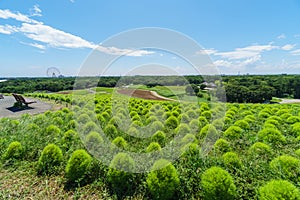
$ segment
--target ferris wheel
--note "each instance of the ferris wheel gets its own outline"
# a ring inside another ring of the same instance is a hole
[[[52,78],[56,78],[60,76],[61,75],[59,70],[55,67],[51,67],[47,69],[47,76]]]

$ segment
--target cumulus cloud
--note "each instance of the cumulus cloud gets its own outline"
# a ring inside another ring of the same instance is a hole
[[[296,45],[294,44],[289,44],[282,46],[281,49],[284,50],[288,51],[293,49]]]
[[[39,17],[43,15],[41,14],[42,12],[40,8],[39,9],[39,5],[34,5],[34,6],[31,10],[30,8],[31,16],[39,16]]]
[[[282,34],[277,37],[279,39],[285,39],[286,38],[285,34]]]
[[[41,22],[32,19],[26,15],[22,14],[18,12],[14,13],[9,10],[0,10],[0,18],[5,19],[14,19],[20,22],[22,22],[21,26],[12,26],[7,24],[5,25],[0,25],[0,33],[10,35],[8,34],[19,33],[23,34],[27,37],[35,42],[29,43],[22,43],[41,49],[46,49],[46,46],[57,48],[81,48],[96,49],[102,52],[109,54],[115,55],[138,56],[142,56],[154,53],[154,52],[143,50],[126,49],[122,49],[115,47],[106,47],[92,43],[78,36],[63,31],[44,24]],[[41,16],[41,11],[37,5],[32,8],[35,14],[31,16]]]
[[[2,26],[4,25],[0,25],[0,33],[9,35],[10,34],[11,34],[17,31],[17,28],[13,26],[7,25]]]
[[[253,45],[242,48],[237,48],[233,51],[225,52],[218,52],[214,54],[230,60],[245,59],[251,58],[252,57],[259,56],[262,52],[267,51],[269,51],[273,49],[277,49],[279,48],[278,46],[274,46],[270,44],[266,45]]]
[[[300,55],[300,49],[295,49],[297,50],[291,51],[292,56],[293,55],[298,56]]]

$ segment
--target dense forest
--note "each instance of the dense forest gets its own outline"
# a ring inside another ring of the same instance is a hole
[[[73,77],[59,78],[23,78],[9,79],[5,82],[0,82],[0,93],[9,93],[13,92],[18,93],[22,93],[40,91],[56,92],[64,90],[70,90],[74,88],[81,89],[99,86],[104,87],[112,87],[133,84],[141,84],[153,87],[158,85],[171,86],[184,86],[190,84],[201,86],[203,82],[214,83],[226,90],[226,102],[238,102],[261,103],[270,101],[273,97],[284,98],[288,97],[293,98],[300,98],[300,75],[253,75],[231,76],[224,75],[221,82],[216,76],[207,76],[203,78],[202,76],[186,76],[182,77],[174,76],[138,76],[116,77],[83,77],[77,78]],[[223,92],[224,90],[218,90],[218,87],[216,90],[216,95],[221,98],[225,96]],[[224,98],[219,100],[225,100]]]

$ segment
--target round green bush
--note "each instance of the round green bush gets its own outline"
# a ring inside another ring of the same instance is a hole
[[[171,129],[175,129],[178,125],[179,123],[177,118],[173,116],[171,116],[166,120],[165,124],[167,128]]]
[[[86,136],[86,140],[85,144],[88,150],[96,150],[103,141],[103,139],[99,133],[97,132],[93,131],[91,132]]]
[[[191,131],[188,125],[186,124],[179,124],[179,125],[175,130],[176,133],[179,134],[185,134],[183,135],[191,133]]]
[[[194,119],[189,122],[189,126],[190,128],[192,133],[198,133],[200,130],[200,124],[198,120],[196,119]]]
[[[109,136],[114,138],[118,133],[117,129],[114,125],[110,124],[109,124],[105,127],[104,132],[104,133],[108,135]]]
[[[56,127],[58,126],[53,125],[49,125],[46,129],[46,133],[47,135],[51,135],[55,137],[58,137],[59,136],[61,132],[60,128]]]
[[[147,148],[146,151],[147,153],[157,151],[159,151],[157,152],[161,151],[161,145],[160,147],[159,143],[155,142],[151,142]]]
[[[300,193],[296,186],[295,186],[291,183],[289,181],[283,180],[271,180],[273,181],[269,181],[266,185],[259,188],[258,196],[259,200],[300,200]]]
[[[201,113],[201,116],[205,117],[208,121],[212,118],[212,112],[210,111],[205,111]]]
[[[219,167],[212,167],[208,169],[202,174],[201,181],[201,185],[203,193],[203,198],[206,200],[230,200],[235,199],[235,198],[237,194],[235,185],[233,179],[229,173],[225,170]]]
[[[188,133],[190,134],[186,134],[181,140],[181,143],[184,145],[188,144],[193,143],[197,144],[198,142],[198,141],[195,136],[195,135]]]
[[[265,155],[269,155],[272,151],[270,146],[261,142],[257,142],[253,144],[249,149],[250,156],[251,155],[256,155],[260,156]]]
[[[91,121],[87,122],[83,127],[83,133],[86,135],[91,132],[94,131],[99,131],[99,127],[96,125],[97,124]]]
[[[73,152],[70,158],[67,163],[67,165],[65,171],[65,176],[68,182],[73,183],[81,183],[85,181],[84,179],[87,177],[90,172],[90,167],[92,162],[92,158],[85,150],[81,149]]]
[[[291,156],[286,155],[282,155],[282,156],[277,157],[270,162],[270,167],[272,171],[285,178],[288,178],[292,179],[298,177],[300,174],[300,160]]]
[[[281,133],[280,131],[274,128],[264,128],[263,130],[259,131],[258,136],[259,140],[263,141],[263,142],[275,144],[285,143],[286,139],[285,138]]]
[[[151,137],[151,141],[154,142],[156,142],[160,144],[162,146],[164,146],[166,141],[166,134],[165,136],[164,132],[160,131],[158,131]]]
[[[53,144],[49,144],[44,148],[38,161],[37,170],[38,174],[48,175],[52,174],[56,174],[60,172],[58,170],[63,160],[63,155],[62,151],[57,145]]]
[[[195,156],[193,155],[198,155],[201,151],[200,146],[195,143],[190,143],[192,144],[188,144],[184,145],[181,149],[182,154],[183,152],[183,156],[186,155],[190,155]]]
[[[287,118],[286,122],[290,124],[294,124],[298,122],[300,122],[300,117],[296,116],[289,116],[291,117]]]
[[[248,129],[250,129],[250,127],[249,123],[245,120],[239,120],[235,122],[234,125],[239,127],[245,130]]]
[[[208,124],[208,121],[205,117],[201,116],[198,118],[199,124],[201,128]]]
[[[300,136],[300,123],[299,122],[292,125],[292,133],[296,136]]]
[[[11,142],[7,148],[4,154],[3,155],[3,160],[11,160],[18,159],[22,158],[23,152],[24,151],[22,146],[20,142],[16,141],[12,142]]]
[[[78,123],[83,124],[85,124],[91,120],[90,117],[86,114],[81,114],[78,118]]]
[[[217,119],[212,122],[212,126],[213,124],[214,126],[217,130],[222,130],[222,129],[224,125],[224,119],[220,118],[221,119]]]
[[[231,126],[224,132],[224,136],[229,139],[237,139],[242,137],[242,135],[243,129],[238,126],[232,125],[234,126]]]
[[[178,188],[180,182],[177,171],[175,168],[169,161],[161,159],[155,162],[152,168],[152,170],[148,175],[146,180],[148,187],[148,188],[151,193],[153,198],[156,199],[170,199],[175,196],[174,195],[176,191]]]
[[[127,143],[125,139],[123,137],[119,136],[115,138],[112,142],[112,144],[113,144],[117,147],[122,149],[126,149],[127,147]]]
[[[149,129],[151,132],[152,133],[156,133],[158,131],[164,130],[163,129],[164,126],[163,123],[159,121],[154,121],[156,122],[151,123],[149,127]]]
[[[226,140],[222,138],[218,139],[214,145],[214,149],[218,152],[225,153],[225,152],[229,152],[231,150],[230,143]]]
[[[206,137],[207,135],[208,137],[218,135],[218,131],[217,130],[213,125],[209,124],[207,124],[207,125],[203,127],[198,135],[199,138],[201,139]]]
[[[135,183],[133,173],[130,173],[134,170],[135,166],[134,160],[127,154],[125,153],[118,153],[113,159],[110,164],[110,167],[107,174],[109,183],[112,185],[113,189],[114,190],[119,194],[125,194],[131,191]]]
[[[242,163],[240,159],[236,153],[234,152],[229,152],[225,153],[222,157],[225,167],[226,166],[230,168],[240,168],[242,165]]]

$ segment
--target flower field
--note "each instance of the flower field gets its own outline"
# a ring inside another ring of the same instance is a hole
[[[156,101],[131,98],[118,94],[114,95],[108,94],[55,94],[35,93],[28,96],[59,102],[65,106],[63,109],[33,116],[25,115],[17,119],[0,118],[0,139],[1,173],[13,173],[17,176],[19,172],[27,170],[31,177],[39,177],[56,181],[61,198],[66,198],[72,193],[74,199],[86,198],[103,199],[217,199],[300,199],[300,104],[251,104],[195,103],[171,101]],[[2,189],[0,196],[5,199],[11,197],[12,191]],[[7,187],[5,182],[10,182],[11,178],[2,178],[0,186]],[[25,198],[31,192],[15,194],[17,198]],[[82,192],[76,196],[77,191]],[[132,155],[143,155],[138,157]]]

